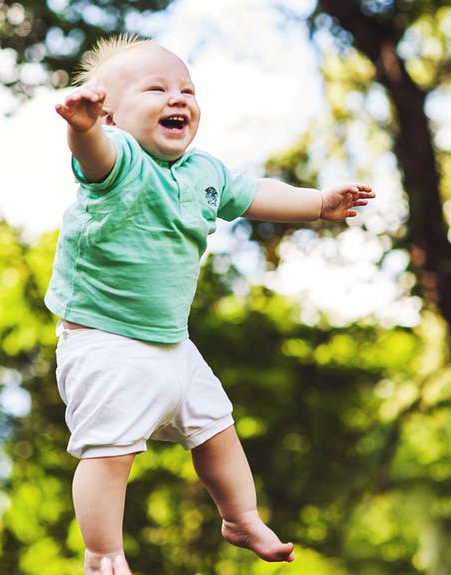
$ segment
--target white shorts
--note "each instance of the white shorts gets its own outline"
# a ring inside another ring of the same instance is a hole
[[[185,449],[192,449],[233,424],[232,406],[220,382],[202,357],[194,344],[188,339],[173,345],[149,343],[93,329],[65,329],[59,324],[58,329],[59,339],[57,347],[57,381],[60,394],[66,405],[66,421],[71,434],[67,451],[78,458],[113,456],[146,450],[146,441],[150,438],[181,443]]]

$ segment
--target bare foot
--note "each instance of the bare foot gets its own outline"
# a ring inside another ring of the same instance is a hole
[[[84,567],[85,571],[85,575],[132,575],[132,574],[127,564],[123,551],[119,551],[111,553],[101,554],[86,550]]]
[[[119,555],[113,560],[104,556],[101,561],[101,575],[129,575],[131,574],[124,556]]]
[[[272,562],[283,561],[290,562],[294,560],[294,545],[291,543],[282,543],[275,533],[262,522],[257,512],[249,512],[242,515],[239,521],[230,521],[223,519],[222,530],[222,534],[225,539],[232,544],[252,550],[261,558],[267,561]]]

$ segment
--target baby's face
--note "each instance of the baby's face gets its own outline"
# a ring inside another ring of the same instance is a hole
[[[200,110],[195,97],[195,90],[186,66],[177,56],[162,48],[151,45],[139,45],[123,52],[105,63],[101,73],[104,80],[107,94],[105,106],[107,124],[114,125],[132,134],[144,149],[153,156],[159,159],[171,162],[181,157],[196,135],[200,118]]]

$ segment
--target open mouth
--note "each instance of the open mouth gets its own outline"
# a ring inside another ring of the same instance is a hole
[[[168,129],[175,130],[182,130],[188,123],[188,117],[181,115],[173,115],[160,119],[160,124],[164,127]]]

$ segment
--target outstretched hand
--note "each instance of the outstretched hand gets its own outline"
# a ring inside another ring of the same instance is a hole
[[[367,200],[375,197],[375,193],[372,191],[370,186],[359,184],[350,184],[326,189],[322,190],[322,202],[321,219],[331,221],[338,221],[348,217],[353,217],[357,215],[357,212],[351,208],[367,205]]]
[[[104,557],[101,562],[101,575],[132,575],[131,572],[123,555],[119,555],[112,560],[108,557]]]
[[[69,124],[73,129],[82,132],[89,130],[97,121],[102,114],[103,105],[105,98],[105,93],[101,90],[84,85],[77,89],[65,99],[62,104],[57,104],[55,108],[58,114],[62,116]]]

